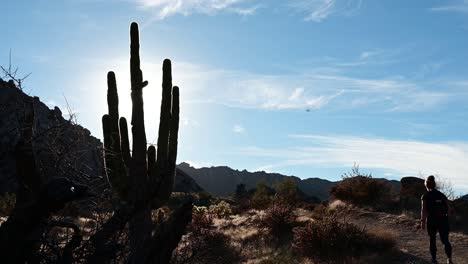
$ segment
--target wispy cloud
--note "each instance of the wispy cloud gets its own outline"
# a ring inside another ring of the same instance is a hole
[[[191,64],[183,64],[180,72],[184,74],[178,79],[191,90],[189,97],[194,102],[207,102],[227,105],[232,107],[249,108],[256,108],[270,110],[319,109],[332,106],[336,109],[362,108],[373,107],[374,111],[397,111],[401,112],[424,111],[432,110],[449,102],[455,96],[451,92],[442,90],[439,84],[437,91],[428,89],[427,84],[415,83],[400,76],[374,79],[349,76],[338,68],[334,71],[324,70],[320,68],[312,69],[299,73],[267,75],[238,71],[215,69],[209,67]],[[224,87],[220,91],[218,87]]]
[[[451,181],[455,188],[459,190],[468,191],[468,142],[430,142],[395,140],[390,139],[340,136],[302,135],[290,135],[289,137],[298,141],[298,147],[291,147],[287,149],[273,149],[253,147],[242,148],[240,152],[244,155],[272,158],[272,162],[277,161],[277,167],[298,166],[296,165],[328,167],[351,167],[356,161],[362,168],[381,169],[398,176],[418,175],[419,173],[428,174],[438,174],[443,178]]]
[[[135,0],[141,9],[152,10],[156,13],[156,18],[161,19],[177,14],[185,15],[186,16],[195,13],[199,13],[211,15],[224,11],[235,13],[242,15],[253,15],[257,9],[261,7],[261,5],[252,3],[254,1],[248,0]]]
[[[259,109],[274,111],[295,110],[318,110],[327,107],[334,110],[371,109],[375,112],[396,112],[432,111],[453,101],[468,100],[466,96],[460,96],[459,91],[466,91],[466,87],[449,81],[434,84],[427,80],[423,83],[408,79],[402,76],[375,78],[363,78],[356,76],[344,68],[314,68],[281,74],[261,74],[252,72],[228,69],[177,61],[174,65],[173,75],[183,94],[184,104],[218,104],[236,108]],[[156,84],[160,82],[160,59],[153,59],[154,63],[141,62],[144,72],[157,73],[146,76],[150,83]],[[100,65],[101,68],[111,68],[115,69],[119,83],[125,84],[130,75],[124,68],[114,68],[116,65],[126,65],[126,59],[105,61],[106,65]],[[152,98],[159,98],[159,94],[153,89],[149,89],[145,91]],[[132,104],[128,103],[124,104],[128,108]]]
[[[233,13],[244,16],[250,15],[254,15],[258,9],[268,7],[271,2],[266,0],[127,0],[136,2],[139,8],[156,13],[154,19],[163,19],[177,14],[186,16],[197,13],[200,14],[214,15],[223,12]],[[306,15],[303,20],[308,21],[321,22],[331,16],[351,16],[357,14],[362,4],[362,0],[288,0],[286,6]]]
[[[468,13],[468,0],[463,0],[461,1],[457,1],[456,3],[452,4],[434,7],[430,8],[431,11],[438,12],[451,12]]]
[[[244,127],[242,125],[236,124],[233,128],[233,132],[236,133],[240,134],[244,134],[246,131]]]
[[[321,22],[329,17],[333,15],[341,15],[350,16],[356,14],[361,7],[362,3],[362,0],[345,0],[341,1],[333,0],[290,0],[290,6],[294,9],[302,13],[306,14],[304,20],[307,21]]]

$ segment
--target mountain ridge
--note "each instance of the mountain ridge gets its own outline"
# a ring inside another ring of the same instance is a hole
[[[204,189],[212,195],[225,196],[234,194],[237,184],[245,184],[248,190],[254,188],[258,182],[263,182],[270,186],[274,185],[289,179],[293,179],[299,189],[309,196],[314,196],[322,200],[329,200],[329,189],[341,181],[332,181],[316,177],[303,179],[296,176],[290,176],[277,173],[270,173],[263,171],[250,172],[246,170],[233,169],[227,166],[217,166],[197,168],[193,167],[187,162],[182,162],[176,166],[188,174]],[[380,180],[385,181],[399,193],[400,188],[400,181],[394,180],[390,180],[383,178],[374,178]]]

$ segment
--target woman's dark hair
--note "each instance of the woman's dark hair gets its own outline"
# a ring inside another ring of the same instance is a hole
[[[435,189],[436,185],[435,178],[433,175],[429,175],[431,176],[428,176],[425,182],[425,186],[429,189]]]

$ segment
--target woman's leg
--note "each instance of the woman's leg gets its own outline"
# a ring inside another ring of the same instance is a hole
[[[432,260],[436,260],[437,250],[436,238],[437,230],[437,226],[428,221],[427,227],[427,231],[430,239],[430,252],[432,259]]]
[[[430,240],[430,251],[432,259],[435,260],[436,258],[437,252],[436,237],[436,233],[434,232],[429,234]]]
[[[444,245],[445,248],[445,252],[448,258],[451,258],[452,256],[452,247],[450,242],[449,241],[449,228],[448,219],[447,221],[443,221],[442,224],[439,229],[439,233],[441,241]]]

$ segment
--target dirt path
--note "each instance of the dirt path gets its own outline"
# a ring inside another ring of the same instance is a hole
[[[404,259],[404,263],[411,263],[415,264],[420,263],[430,263],[429,240],[426,231],[423,231],[417,228],[418,221],[410,218],[404,215],[394,215],[390,214],[364,211],[356,212],[355,222],[361,226],[365,226],[370,229],[377,228],[386,230],[394,234],[398,241],[398,246],[401,251],[405,253]],[[450,235],[450,239],[453,249],[453,260],[455,264],[468,264],[468,235],[460,233],[452,232]],[[439,263],[446,263],[446,259],[443,246],[438,237],[438,259]]]

